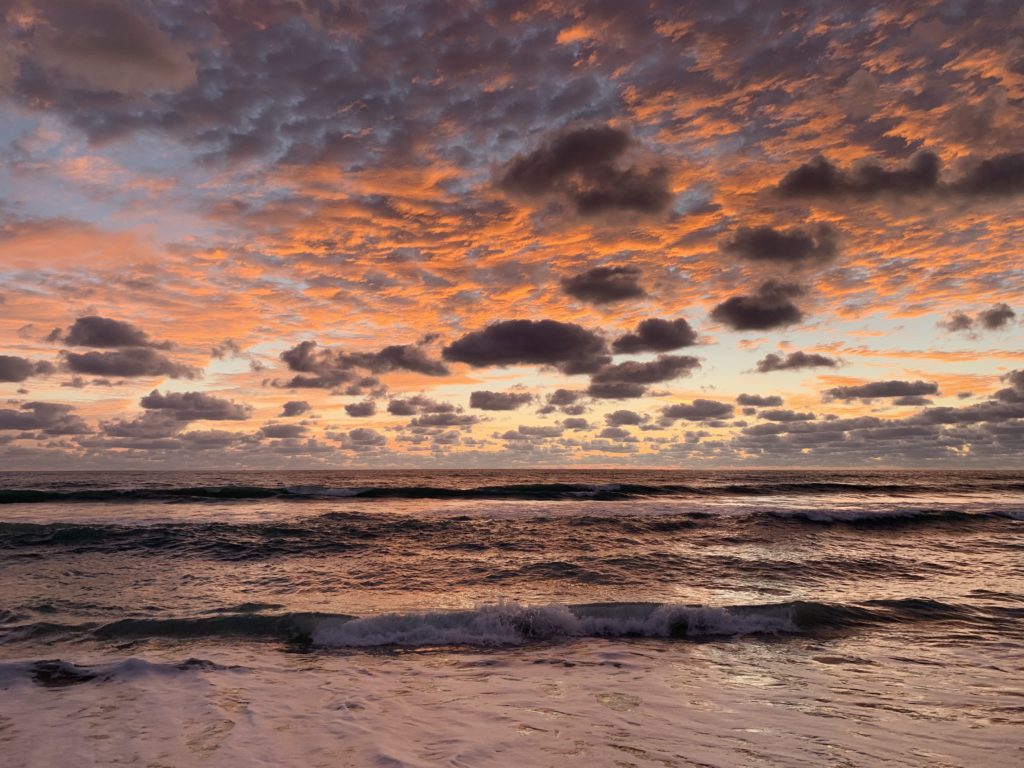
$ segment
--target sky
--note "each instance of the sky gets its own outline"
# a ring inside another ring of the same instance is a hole
[[[493,0],[413,2],[310,0],[0,0],[4,31],[0,64],[0,465],[9,469],[504,467],[1021,467],[1024,445],[1024,11],[1019,2],[728,2]]]

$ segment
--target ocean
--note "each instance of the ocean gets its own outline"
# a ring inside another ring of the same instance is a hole
[[[471,471],[87,472],[0,473],[0,764],[7,766],[866,766],[1018,766],[1024,764],[1024,471]]]

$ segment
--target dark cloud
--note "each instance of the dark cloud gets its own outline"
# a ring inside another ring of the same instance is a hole
[[[701,365],[697,357],[662,354],[652,361],[646,362],[629,361],[617,364],[606,365],[592,375],[588,394],[597,398],[623,399],[641,396],[646,390],[646,385],[666,381],[690,374]]]
[[[826,398],[843,400],[860,399],[891,398],[912,396],[933,395],[939,393],[937,384],[918,380],[913,382],[893,380],[885,381],[871,382],[860,385],[837,387],[825,391]]]
[[[587,390],[587,394],[596,399],[628,399],[642,397],[647,393],[647,386],[639,383],[620,381],[608,381],[606,382],[591,382]]]
[[[1004,303],[998,303],[992,307],[979,313],[978,318],[978,322],[985,328],[989,330],[994,330],[1003,328],[1016,318],[1016,314],[1008,304]]]
[[[950,332],[970,331],[977,325],[986,330],[998,330],[1004,328],[1015,320],[1017,314],[1006,302],[1000,302],[987,309],[982,311],[973,319],[963,311],[954,311],[944,320],[940,322],[939,326]]]
[[[576,431],[584,431],[590,429],[590,425],[586,418],[573,417],[567,418],[562,421],[562,426],[566,429]]]
[[[887,169],[872,161],[864,162],[847,171],[843,171],[821,156],[787,173],[779,184],[779,193],[789,197],[826,197],[852,194],[870,196],[886,193],[908,194],[934,190],[938,186],[941,162],[933,152],[923,151],[916,154],[905,168]]]
[[[54,79],[67,79],[70,86],[84,92],[103,94],[111,101],[118,101],[117,96],[183,89],[195,79],[196,67],[187,46],[170,35],[152,15],[148,5],[112,0],[39,0],[26,18],[34,57],[32,63],[42,68]]]
[[[976,161],[967,167],[959,177],[948,183],[940,182],[941,161],[934,152],[922,151],[917,153],[904,168],[886,168],[873,161],[863,162],[844,172],[821,155],[787,173],[778,185],[778,191],[786,197],[831,197],[845,195],[870,196],[883,194],[906,195],[936,192],[976,197],[1008,197],[1024,192],[1024,153],[1007,153]]]
[[[158,440],[173,436],[185,428],[187,422],[176,420],[174,412],[154,410],[145,412],[139,416],[132,419],[122,419],[102,423],[101,428],[105,436],[112,438],[121,438],[129,440]]]
[[[375,386],[378,381],[364,373],[383,374],[398,370],[404,370],[431,376],[448,375],[448,368],[440,361],[430,358],[423,344],[392,345],[372,353],[347,353],[343,351],[318,347],[315,341],[307,340],[280,354],[280,359],[297,375],[284,382],[274,381],[275,385],[290,388],[335,388],[345,384],[354,385],[345,394],[360,394],[362,389]]]
[[[176,363],[163,354],[152,348],[146,347],[131,347],[109,352],[88,351],[82,354],[63,350],[62,354],[67,367],[71,372],[108,377],[168,376],[172,378],[196,379],[201,373],[195,368],[187,365]]]
[[[670,422],[680,419],[691,421],[704,421],[715,420],[732,416],[734,410],[731,404],[705,399],[695,399],[691,404],[681,403],[664,407],[661,411],[664,420]]]
[[[524,440],[540,440],[559,437],[564,433],[562,426],[519,425],[516,430],[507,431],[498,436],[502,439],[515,441]]]
[[[0,355],[0,382],[21,382],[33,376],[50,374],[56,372],[56,366],[46,361],[33,361],[22,357],[6,355]]]
[[[261,428],[259,433],[262,437],[274,439],[295,439],[303,437],[308,429],[304,426],[299,424],[269,424]]]
[[[650,214],[665,210],[672,201],[668,169],[657,164],[644,167],[628,155],[633,142],[626,132],[609,126],[568,129],[528,154],[517,156],[505,167],[498,181],[499,186],[508,192],[529,197],[556,196],[568,202],[582,215],[588,216],[618,210]]]
[[[758,414],[761,418],[769,421],[780,422],[809,421],[815,419],[815,414],[808,412],[798,412],[786,409],[771,409],[767,410],[763,410]]]
[[[597,305],[616,302],[627,299],[644,297],[646,293],[638,282],[641,272],[639,268],[631,266],[615,266],[611,267],[596,267],[579,274],[561,279],[561,287],[566,294],[574,298]]]
[[[932,401],[925,397],[917,395],[911,396],[903,396],[895,398],[891,401],[893,405],[902,406],[922,406],[932,404]]]
[[[38,430],[44,434],[52,436],[75,435],[87,434],[91,431],[85,422],[78,416],[73,414],[74,406],[57,403],[29,402],[20,405],[18,409],[0,409],[0,430]]]
[[[426,413],[451,413],[457,410],[456,406],[449,403],[437,401],[421,395],[405,399],[396,398],[389,401],[388,412],[393,415],[404,416],[416,415]]]
[[[950,332],[956,332],[969,330],[973,327],[974,321],[972,318],[962,311],[954,311],[944,320],[939,322],[939,326]]]
[[[341,434],[335,435],[342,447],[347,450],[358,451],[382,447],[387,443],[385,436],[375,430],[368,428],[357,428]]]
[[[598,437],[602,439],[606,439],[622,441],[636,442],[637,438],[628,431],[620,427],[612,426],[608,426],[598,433]]]
[[[560,407],[571,405],[576,403],[585,396],[584,392],[559,388],[549,394],[547,400],[549,404]]]
[[[954,191],[969,195],[984,196],[1009,196],[1024,193],[1024,152],[1001,154],[978,162],[966,170],[960,178],[952,183],[951,187]]]
[[[740,405],[746,406],[767,407],[775,407],[783,405],[783,399],[778,396],[768,396],[754,395],[743,393],[736,398],[736,402]]]
[[[311,407],[307,401],[288,401],[283,404],[281,416],[284,417],[293,417],[305,414],[311,410]]]
[[[640,322],[634,332],[622,335],[613,342],[612,348],[615,353],[631,354],[645,352],[665,352],[696,344],[698,339],[697,334],[685,319],[668,320],[657,318],[649,318]]]
[[[512,411],[533,400],[533,395],[526,392],[514,392],[473,391],[470,397],[470,407],[483,410],[500,411]]]
[[[734,330],[766,330],[789,325],[800,322],[805,315],[790,299],[804,294],[804,289],[798,285],[770,280],[761,284],[755,294],[732,297],[714,307],[711,313],[712,319],[725,325]]]
[[[243,420],[248,419],[252,410],[250,406],[200,392],[170,392],[163,394],[155,389],[140,400],[140,404],[144,409],[162,412],[173,416],[177,421],[216,420]]]
[[[839,366],[839,361],[821,354],[798,351],[787,354],[784,358],[774,353],[769,354],[756,363],[756,370],[763,373],[784,370],[796,370],[814,367],[835,367]]]
[[[585,400],[586,393],[581,391],[559,388],[548,394],[546,400],[546,405],[540,409],[537,413],[546,414],[558,411],[568,415],[579,415],[586,412],[587,408]]]
[[[154,341],[141,329],[127,322],[98,316],[79,317],[63,336],[57,330],[49,336],[51,340],[58,340],[70,346],[80,346],[98,348],[152,347],[166,350],[172,346],[167,342],[158,343]]]
[[[730,237],[722,242],[720,247],[724,253],[751,261],[796,266],[812,263],[823,263],[831,260],[838,254],[837,234],[834,228],[825,222],[802,227],[793,227],[786,230],[775,229],[769,226],[741,227]]]
[[[372,416],[376,414],[376,406],[375,402],[371,400],[360,402],[347,404],[343,407],[348,415],[355,418],[368,417]]]
[[[1024,404],[1024,370],[1016,370],[1008,373],[1000,379],[1010,385],[1006,388],[1001,389],[994,393],[993,397],[998,401],[1005,403]]]
[[[477,416],[452,411],[450,412],[440,412],[428,413],[419,416],[410,422],[411,427],[447,428],[450,427],[468,427],[481,421]]]
[[[606,414],[604,418],[607,424],[614,427],[628,425],[639,425],[647,421],[647,417],[633,411],[627,410],[617,410],[613,412]]]
[[[597,334],[578,325],[550,320],[510,320],[495,323],[480,331],[468,333],[443,349],[443,358],[448,361],[466,363],[474,367],[503,366],[523,364],[553,365],[568,374],[593,372],[609,361],[605,341]]]

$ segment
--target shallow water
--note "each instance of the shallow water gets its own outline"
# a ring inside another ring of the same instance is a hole
[[[441,473],[0,473],[0,741],[19,765],[55,765],[59,749],[79,755],[78,765],[141,764],[508,765],[596,764],[601,765],[1018,765],[1024,752],[1024,472],[561,472]]]

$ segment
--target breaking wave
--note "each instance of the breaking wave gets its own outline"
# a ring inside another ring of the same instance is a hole
[[[692,640],[772,635],[828,634],[880,625],[925,622],[950,622],[1010,631],[1024,623],[1024,607],[991,606],[977,608],[923,599],[872,600],[850,605],[800,601],[724,607],[645,603],[553,604],[532,606],[511,602],[484,605],[473,609],[411,613],[388,613],[360,617],[339,614],[309,613],[264,614],[256,612],[222,616],[187,618],[127,618],[104,624],[31,624],[3,629],[4,642],[38,638],[67,639],[86,637],[121,643],[159,638],[184,639],[242,638],[298,644],[307,648],[418,648],[428,646],[500,647],[542,643],[567,642],[586,638]]]

